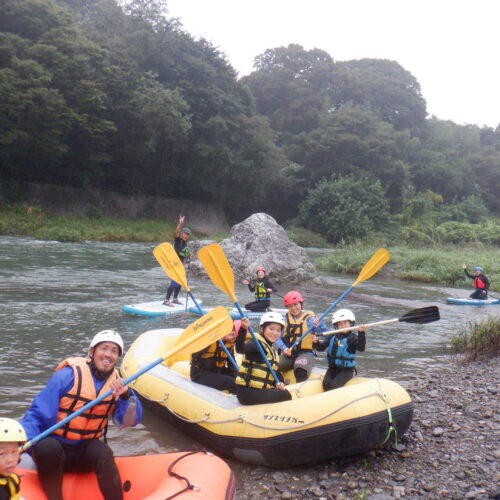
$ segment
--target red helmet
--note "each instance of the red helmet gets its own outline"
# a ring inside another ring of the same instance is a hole
[[[291,291],[287,293],[286,293],[284,297],[283,298],[284,305],[287,307],[293,304],[298,302],[303,303],[304,301],[302,296],[299,292],[295,291]]]
[[[233,323],[233,329],[237,334],[241,326],[241,320],[234,320]]]
[[[257,274],[260,271],[264,271],[262,272],[266,273],[266,269],[263,267],[257,267],[255,271]]]

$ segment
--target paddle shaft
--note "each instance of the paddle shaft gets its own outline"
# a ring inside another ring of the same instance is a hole
[[[358,327],[360,326],[353,326],[351,327],[343,328],[341,329],[324,332],[322,332],[321,336],[328,336],[333,335],[337,333],[353,331],[360,328]],[[377,326],[394,323],[400,321],[400,318],[394,318],[392,319],[379,321],[377,322],[367,324],[363,325],[368,328],[369,327]]]
[[[108,390],[73,413],[44,431],[31,440],[27,442],[21,447],[21,451],[23,452],[47,436],[51,434],[56,430],[61,427],[74,418],[80,415],[97,404],[98,403],[112,394],[113,390]],[[122,382],[126,385],[134,380],[157,365],[163,362],[165,358],[160,357],[133,375],[127,378]],[[176,352],[172,351],[168,357]]]
[[[223,350],[232,364],[236,371],[239,371],[239,367],[236,361],[227,348],[222,340],[220,340],[222,339],[218,340],[220,346]],[[203,311],[201,307],[190,290],[188,288],[187,292],[190,298],[191,298],[195,305],[200,315],[203,315]]]
[[[242,318],[246,317],[241,308],[234,293],[234,274],[229,264],[222,248],[217,243],[213,243],[199,250],[198,256],[211,280],[215,285],[230,297]],[[277,385],[280,381],[272,367],[260,343],[257,339],[251,325],[249,325],[249,331],[258,349],[260,354],[273,377]]]
[[[319,319],[320,323],[328,313],[337,305],[351,292],[354,287],[350,285],[350,288],[345,291],[341,296],[326,309]],[[302,340],[306,337],[314,327],[313,325],[312,327],[308,328],[304,334],[298,339],[294,342],[290,348],[291,349],[292,349],[299,345]]]

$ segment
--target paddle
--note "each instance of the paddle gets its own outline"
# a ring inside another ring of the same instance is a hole
[[[153,254],[169,278],[180,284],[186,291],[198,310],[201,316],[204,312],[192,293],[188,285],[184,266],[173,246],[169,243],[162,243],[154,248]],[[236,370],[238,371],[239,367],[234,358],[229,351],[222,340],[219,340],[219,344],[226,354]]]
[[[232,270],[222,248],[217,243],[213,243],[201,248],[198,252],[198,257],[202,263],[209,277],[214,284],[216,286],[230,297],[238,311],[241,317],[246,317],[238,302],[234,292],[234,275]],[[251,326],[249,326],[250,333],[259,351],[276,383],[279,384],[280,382],[267,357]]]
[[[217,307],[187,327],[178,338],[172,350],[148,365],[133,375],[123,380],[125,386],[140,376],[165,360],[180,352],[187,354],[199,351],[203,349],[224,336],[232,327],[233,323],[227,311],[224,307]],[[108,390],[95,399],[46,430],[31,440],[27,442],[21,447],[21,451],[23,452],[71,420],[84,412],[112,394],[113,390]]]
[[[401,317],[365,324],[365,327],[370,327],[383,325],[398,322],[402,322],[422,324],[428,323],[440,320],[440,314],[437,306],[429,306],[410,311]],[[359,328],[359,326],[355,326],[324,332],[320,335],[325,336],[329,336],[337,333],[353,331]]]
[[[319,320],[321,322],[325,316],[349,294],[355,286],[371,277],[381,269],[390,259],[390,254],[386,249],[380,248],[362,268],[355,282],[324,311]],[[313,328],[309,328],[300,338],[295,341],[289,349],[292,349],[296,347]]]

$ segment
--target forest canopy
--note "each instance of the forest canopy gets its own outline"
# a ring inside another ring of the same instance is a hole
[[[395,61],[375,59],[340,61],[321,49],[306,50],[297,44],[269,49],[255,58],[254,72],[240,79],[221,51],[204,39],[195,40],[176,19],[168,18],[168,2],[160,0],[131,0],[120,6],[115,0],[4,0],[0,5],[0,167],[3,185],[27,182],[56,184],[140,194],[198,199],[219,202],[232,221],[258,210],[268,212],[282,222],[292,219],[314,231],[320,227],[331,242],[407,225],[425,217],[436,225],[452,222],[474,224],[500,213],[500,129],[459,124],[427,116],[426,103],[417,78]],[[361,214],[351,232],[338,232],[356,213]]]

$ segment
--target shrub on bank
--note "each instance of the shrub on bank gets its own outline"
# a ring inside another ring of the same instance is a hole
[[[450,339],[453,351],[464,355],[464,361],[470,361],[480,359],[487,359],[498,356],[500,352],[500,316],[495,316],[480,322],[470,323]]]

